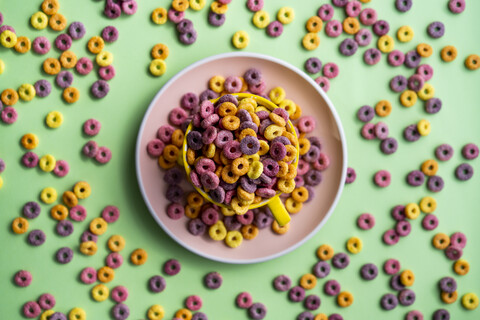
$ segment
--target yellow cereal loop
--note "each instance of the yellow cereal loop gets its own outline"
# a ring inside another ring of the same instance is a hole
[[[86,312],[82,309],[78,307],[74,307],[69,313],[68,318],[70,320],[85,320],[87,319]]]
[[[76,183],[73,189],[73,191],[77,197],[79,199],[83,199],[88,198],[91,194],[91,189],[90,185],[86,182],[85,181],[81,181],[77,183]]]
[[[436,200],[432,197],[427,196],[427,197],[422,198],[420,202],[420,210],[425,213],[429,214],[434,212],[437,206],[437,204]]]
[[[295,183],[294,179],[279,179],[277,183],[277,186],[280,191],[286,193],[291,193],[295,188]]]
[[[28,52],[31,48],[31,43],[30,39],[24,36],[22,36],[17,38],[17,42],[14,47],[17,52],[22,54]]]
[[[234,197],[231,201],[231,206],[233,210],[234,210],[236,214],[241,215],[247,212],[248,210],[248,204],[242,204],[238,198],[236,197]]]
[[[206,0],[190,0],[189,2],[190,8],[196,11],[202,10],[206,3]]]
[[[397,32],[397,37],[400,42],[408,42],[412,40],[414,36],[414,32],[412,28],[409,26],[403,26],[399,28]]]
[[[323,26],[323,21],[317,16],[311,16],[307,21],[305,26],[308,32],[316,32],[314,33],[320,32]]]
[[[303,203],[295,201],[292,197],[290,197],[285,200],[285,207],[287,211],[291,214],[295,214],[301,211],[302,207],[303,207]]]
[[[46,124],[49,128],[57,128],[61,126],[63,122],[63,114],[58,111],[53,111],[48,113],[45,120]]]
[[[405,216],[409,219],[417,219],[420,214],[420,210],[419,206],[415,203],[410,203],[405,206]]]
[[[234,210],[229,208],[224,207],[220,207],[222,208],[220,209],[223,215],[228,216],[232,216],[236,214]]]
[[[4,30],[0,35],[0,43],[6,48],[10,48],[14,47],[17,42],[17,38],[16,34],[9,30]]]
[[[96,57],[96,63],[101,67],[105,67],[111,65],[113,62],[113,54],[107,51],[101,51]]]
[[[286,97],[286,93],[284,89],[281,87],[274,87],[269,93],[269,97],[272,102],[277,105],[281,103],[285,98]]]
[[[4,182],[2,177],[0,175],[0,190],[3,186]]]
[[[46,172],[50,172],[54,170],[56,164],[56,160],[52,155],[48,154],[43,156],[39,159],[39,166],[42,171]]]
[[[284,226],[280,226],[276,220],[274,220],[271,226],[273,232],[281,235],[287,233],[290,227],[290,223],[286,223]]]
[[[287,7],[284,7],[280,8],[277,14],[277,18],[281,23],[285,25],[290,23],[294,20],[295,16],[295,13],[293,8]]]
[[[289,116],[291,116],[296,113],[297,106],[293,101],[288,99],[284,99],[284,100],[280,102],[279,107],[285,109],[289,114]]]
[[[147,318],[150,320],[162,320],[164,317],[165,313],[164,308],[160,305],[152,305],[148,310],[147,314]]]
[[[433,51],[432,47],[429,45],[425,43],[418,44],[416,49],[418,54],[422,57],[429,57],[432,55]]]
[[[164,8],[160,7],[155,9],[154,9],[151,15],[151,18],[154,23],[159,25],[164,24],[167,22],[168,18],[167,10]]]
[[[479,304],[479,300],[478,296],[474,293],[466,293],[462,298],[462,305],[465,309],[469,310],[473,310],[477,308]]]
[[[351,238],[347,240],[346,246],[348,251],[353,254],[356,254],[360,252],[363,248],[363,243],[361,239],[357,237],[351,237]]]
[[[470,270],[470,266],[468,262],[465,260],[461,259],[456,261],[453,267],[455,273],[462,276],[468,274],[469,270]]]
[[[232,248],[235,248],[241,245],[243,238],[242,233],[236,230],[231,230],[233,231],[228,231],[225,238],[225,242],[227,245],[228,246]]]
[[[417,129],[420,135],[423,136],[427,136],[431,131],[431,125],[429,121],[425,119],[423,119],[419,121],[417,125]]]
[[[91,222],[89,226],[89,230],[94,234],[97,235],[101,235],[107,231],[108,225],[106,221],[103,218],[99,217],[98,218],[94,218]]]
[[[223,76],[217,75],[210,78],[209,83],[209,88],[213,91],[219,93],[223,91],[224,89],[224,85],[225,79]],[[228,115],[226,114],[222,116],[224,117]],[[233,113],[229,115],[236,115]],[[235,110],[236,112],[236,108],[235,106]]]
[[[256,179],[260,177],[260,176],[263,172],[263,163],[259,161],[253,161],[252,164],[249,165],[249,169],[247,173],[247,176],[251,179]]]
[[[3,72],[5,71],[5,65],[4,61],[0,59],[0,75],[4,73]]]
[[[434,87],[430,84],[429,83],[425,83],[421,90],[418,92],[418,96],[421,100],[425,101],[430,99],[434,97],[435,91]]]
[[[225,227],[223,222],[220,220],[214,224],[210,226],[208,231],[209,233],[210,238],[216,241],[220,241],[225,239],[227,234],[227,231]]]
[[[151,51],[151,55],[153,59],[160,59],[164,60],[167,58],[168,58],[169,53],[169,49],[167,45],[160,43],[154,46]]]
[[[286,147],[286,151],[287,153],[283,160],[283,161],[288,162],[293,161],[297,156],[297,149],[292,145],[287,145]]]
[[[403,106],[408,107],[408,108],[414,106],[417,101],[417,99],[418,97],[416,92],[412,90],[405,90],[400,96],[400,101]]]
[[[270,18],[269,14],[266,11],[262,10],[258,10],[253,16],[252,21],[255,26],[260,29],[263,29],[267,27],[270,22]]]
[[[308,33],[303,37],[302,42],[302,44],[305,49],[310,51],[315,49],[319,46],[320,42],[320,38],[318,34],[316,33],[314,33],[310,32],[312,33]]]
[[[224,14],[226,13],[228,9],[228,5],[227,4],[223,4],[217,1],[213,1],[210,7],[211,11],[217,14]]]
[[[48,25],[49,20],[48,16],[44,13],[40,11],[35,13],[31,16],[30,22],[33,28],[40,30],[45,29]]]
[[[17,234],[22,234],[29,230],[28,229],[29,225],[28,220],[22,217],[18,217],[13,220],[11,225],[13,232]]]
[[[41,314],[39,319],[42,320],[49,320],[49,319],[55,312],[54,310],[50,309],[45,311]]]
[[[122,236],[118,235],[114,235],[110,237],[107,244],[108,244],[108,248],[113,252],[118,252],[124,249],[125,245],[125,240]]]
[[[93,241],[87,241],[85,242],[81,242],[79,250],[82,254],[89,256],[90,256],[94,255],[97,251],[98,247],[96,243]]]
[[[57,196],[58,196],[57,192],[54,188],[50,187],[47,187],[41,191],[40,196],[41,201],[45,203],[46,204],[51,204],[57,200]]]
[[[314,289],[317,283],[317,278],[312,274],[308,273],[306,274],[305,274],[301,277],[299,282],[300,286],[306,290]]]
[[[403,285],[408,287],[413,285],[415,280],[415,277],[412,271],[410,270],[404,270],[400,275],[400,281]]]
[[[480,69],[480,56],[475,54],[470,54],[465,60],[465,66],[470,70],[477,70],[479,67]],[[1,68],[0,66],[0,74],[2,73]]]
[[[167,66],[164,60],[160,59],[154,59],[150,64],[149,69],[150,73],[154,76],[158,76],[157,77],[162,75],[166,72]]]
[[[44,0],[42,3],[41,7],[43,12],[48,15],[52,15],[58,12],[60,6],[57,0]]]
[[[378,39],[377,44],[378,49],[383,53],[388,53],[394,50],[395,43],[393,38],[391,36],[387,35],[383,35]]]
[[[340,292],[337,297],[337,302],[338,306],[343,307],[348,307],[352,304],[354,300],[353,296],[350,292],[346,291],[342,292]]]
[[[300,155],[304,155],[309,151],[311,144],[309,140],[305,138],[300,138],[302,139],[298,139],[299,147],[299,153]]]
[[[232,43],[235,48],[239,49],[243,49],[247,47],[249,43],[249,35],[244,31],[236,31],[232,38]]]
[[[36,95],[36,91],[33,85],[29,84],[22,84],[18,90],[18,94],[21,100],[22,99],[24,101],[31,101]]]
[[[273,125],[269,125],[264,131],[264,135],[267,140],[272,140],[282,135],[285,130],[285,127],[283,127],[275,125],[271,124]]]
[[[189,7],[189,1],[187,0],[173,0],[171,5],[174,10],[182,12],[188,9]]]
[[[446,62],[450,62],[456,59],[458,53],[456,48],[453,46],[445,46],[441,51],[441,59]]]
[[[102,284],[97,284],[99,285],[94,286],[91,291],[92,298],[96,301],[101,302],[106,300],[109,296],[109,288]]]
[[[38,137],[35,134],[31,133],[27,133],[29,134],[25,134],[21,139],[21,143],[24,148],[28,150],[31,150],[37,147],[39,142],[39,141]]]

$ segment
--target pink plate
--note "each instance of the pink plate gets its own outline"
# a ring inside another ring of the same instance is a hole
[[[344,186],[347,158],[345,137],[340,120],[332,104],[326,95],[312,79],[299,69],[283,61],[269,56],[251,53],[226,53],[200,60],[181,71],[165,84],[152,101],[145,115],[138,134],[136,154],[136,171],[141,192],[152,216],[168,235],[187,249],[203,257],[222,262],[239,264],[261,262],[278,257],[291,251],[298,247],[316,233],[324,224],[334,210]],[[266,92],[275,87],[280,86],[286,90],[286,97],[294,101],[302,108],[303,114],[312,116],[318,121],[314,134],[322,140],[322,151],[330,157],[331,163],[329,168],[323,172],[323,180],[315,189],[315,198],[305,205],[299,214],[293,215],[289,231],[283,235],[274,234],[270,229],[262,229],[254,240],[244,240],[241,246],[234,249],[227,247],[223,241],[217,242],[210,239],[206,236],[192,236],[186,228],[188,217],[183,217],[179,220],[172,220],[165,214],[169,201],[163,196],[168,186],[163,182],[163,172],[159,167],[156,159],[150,157],[146,151],[147,142],[156,137],[157,128],[166,123],[170,109],[179,106],[180,97],[187,92],[199,93],[206,89],[210,78],[215,75],[221,75],[225,77],[232,75],[239,76],[252,67],[260,69],[267,86]]]

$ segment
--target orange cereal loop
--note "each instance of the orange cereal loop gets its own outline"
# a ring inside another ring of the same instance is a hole
[[[224,117],[228,115],[235,115],[237,112],[237,107],[231,102],[223,102],[218,108],[218,115],[222,117]]]
[[[201,209],[201,206],[197,206],[195,207],[190,204],[187,204],[185,207],[185,216],[191,219],[194,219],[198,217],[200,213]]]
[[[359,20],[353,17],[348,17],[344,19],[343,24],[343,28],[346,33],[351,35],[355,34],[359,31],[360,27]]]
[[[148,255],[146,251],[142,249],[135,249],[131,254],[130,258],[131,262],[135,265],[142,265],[147,261]]]
[[[381,117],[385,117],[389,115],[390,114],[392,110],[392,106],[390,102],[387,100],[381,100],[376,104],[375,111],[377,115]]]
[[[451,304],[457,301],[458,295],[457,291],[455,291],[451,293],[443,292],[441,292],[441,298],[443,302],[447,304]]]
[[[194,150],[190,148],[187,149],[187,155],[186,153],[187,163],[192,166],[195,161],[196,155]],[[221,150],[217,149],[215,154],[214,159],[215,162],[219,163],[220,159],[219,158]],[[218,162],[217,161],[215,157],[217,156],[218,153]]]
[[[169,48],[165,45],[161,43],[159,43],[154,46],[151,51],[151,55],[153,59],[160,59],[164,60],[168,57],[169,53]]]
[[[307,20],[306,24],[306,28],[308,32],[312,32],[315,33],[320,32],[323,26],[323,21],[317,16],[313,16]]]
[[[17,38],[17,42],[14,47],[16,51],[23,54],[24,53],[28,52],[31,48],[31,42],[29,38],[22,36]]]
[[[63,205],[59,204],[51,208],[50,213],[53,219],[58,220],[64,220],[68,217],[69,213],[69,212],[68,208]]]
[[[304,274],[300,279],[300,286],[306,290],[312,289],[316,286],[317,282],[317,278],[312,274],[306,273],[308,274]]]
[[[52,15],[49,20],[49,26],[55,31],[61,31],[65,28],[67,24],[67,20],[62,14],[58,13],[57,13],[53,15]]]
[[[276,177],[280,178],[284,178],[285,176],[288,172],[288,165],[287,163],[283,161],[278,161],[280,162],[277,162],[279,166],[279,170],[276,176]]]
[[[429,176],[433,176],[437,173],[438,169],[438,162],[432,159],[424,161],[421,167],[421,171],[426,175]]]
[[[422,57],[428,57],[432,55],[433,51],[432,47],[429,45],[425,43],[422,43],[418,45],[416,49],[418,54]]]
[[[330,245],[326,244],[323,244],[318,248],[316,253],[318,258],[321,260],[325,261],[330,259],[332,258],[334,254],[334,250],[333,249]]]
[[[186,320],[191,320],[192,318],[192,314],[190,310],[184,308],[179,310],[175,313],[175,318]]]
[[[187,0],[173,0],[172,4],[171,4],[173,9],[177,11],[183,12],[189,8],[189,1]]]
[[[21,234],[25,233],[28,229],[29,224],[27,220],[26,219],[22,217],[17,217],[19,218],[15,218],[12,222],[12,228],[13,232],[17,234]]]
[[[222,165],[218,165],[216,171],[215,169],[215,174],[220,178],[221,178],[221,174],[223,169],[223,166]]]
[[[255,225],[251,225],[251,224],[249,225],[245,225],[241,227],[241,233],[244,239],[248,240],[252,240],[253,239],[258,235],[259,231],[259,230]]]
[[[31,150],[35,148],[38,144],[38,138],[36,135],[29,133],[27,134],[25,134],[21,139],[21,143],[24,148],[28,150]]]
[[[71,51],[65,51],[61,54],[60,59],[61,67],[69,69],[75,67],[77,62],[77,58],[75,54]]]
[[[59,73],[61,69],[61,66],[60,61],[54,58],[48,58],[44,61],[43,66],[43,68],[44,72],[50,75],[55,75]]]
[[[82,242],[79,249],[81,253],[85,255],[90,256],[94,255],[97,251],[98,247],[96,243],[92,241],[85,241],[87,242]]]
[[[300,106],[297,104],[296,103],[296,108],[294,113],[291,115],[290,116],[290,120],[296,120],[300,118],[302,114],[302,110]]]
[[[65,88],[62,95],[65,102],[70,103],[74,103],[77,101],[78,101],[80,95],[79,90],[73,87],[67,87],[69,88]]]
[[[44,0],[42,3],[41,8],[44,13],[48,15],[53,15],[58,12],[60,6],[57,0]]]
[[[97,36],[94,36],[88,41],[87,46],[88,49],[91,53],[96,54],[100,53],[103,49],[105,44],[104,45],[104,41],[101,37]]]
[[[163,155],[161,155],[158,159],[158,163],[161,168],[164,169],[168,169],[172,168],[176,165],[176,161],[169,161],[165,159]]]
[[[404,270],[400,275],[400,281],[403,285],[408,287],[413,285],[415,280],[415,277],[412,271],[410,270]]]
[[[239,178],[239,176],[234,174],[231,165],[226,165],[223,169],[221,175],[223,180],[227,183],[236,183]]]
[[[229,115],[230,116],[223,117],[221,121],[223,126],[227,130],[233,131],[238,129],[240,125],[240,120],[238,117]]]
[[[125,245],[125,240],[122,236],[118,235],[114,235],[110,237],[107,244],[109,249],[113,252],[118,252],[124,249]]]
[[[12,106],[16,104],[18,100],[18,94],[16,90],[9,88],[4,90],[3,91],[0,97],[0,98],[4,105],[8,106]]]
[[[349,307],[353,302],[354,301],[353,296],[350,292],[345,291],[340,293],[339,293],[337,297],[337,304],[341,307]]]
[[[182,130],[180,129],[176,129],[172,134],[171,140],[172,138],[172,143],[177,147],[179,148],[182,147],[184,138],[184,134]]]
[[[176,162],[180,153],[180,151],[178,147],[172,144],[171,144],[164,147],[163,154],[162,154],[167,161],[172,162]]]
[[[227,4],[223,4],[217,1],[213,1],[210,7],[211,11],[217,14],[225,14],[228,9],[228,5]]]
[[[328,316],[327,315],[323,313],[320,313],[316,315],[313,320],[328,320]]]
[[[275,219],[272,224],[272,231],[278,234],[284,234],[289,231],[290,223],[288,223],[281,227]]]
[[[244,78],[243,77],[239,77],[239,79],[240,79],[242,83],[242,88],[241,86],[240,92],[244,92],[248,90],[248,85]]]
[[[305,138],[301,138],[298,140],[299,146],[299,154],[301,155],[305,155],[309,150],[311,145],[309,140]]]
[[[297,176],[297,172],[296,167],[295,165],[291,163],[292,164],[288,164],[288,170],[284,177],[284,179],[288,180],[293,179]],[[289,160],[291,159],[286,159],[284,158],[285,161]]]
[[[242,157],[240,157],[233,160],[232,165],[232,172],[237,175],[242,176],[246,174],[249,170],[249,164],[248,160]]]
[[[190,192],[187,197],[187,203],[191,206],[196,208],[202,206],[204,202],[204,198],[197,192],[193,191],[194,192]]]
[[[446,62],[450,62],[454,60],[457,56],[457,49],[453,46],[445,46],[441,51],[441,59]]]
[[[454,263],[453,268],[455,273],[462,276],[467,274],[468,273],[470,269],[470,265],[469,264],[466,260],[461,259],[459,260],[458,260]]]
[[[103,283],[107,283],[113,280],[115,275],[115,273],[113,269],[107,266],[103,266],[105,267],[100,268],[97,273],[97,279],[101,282]]]
[[[71,191],[65,191],[63,194],[62,198],[63,202],[67,207],[71,208],[77,205],[78,203],[78,199],[76,195]]]
[[[102,218],[100,217],[98,218],[94,218],[90,223],[89,228],[90,232],[91,232],[96,235],[101,235],[105,233],[108,227],[108,225],[106,221]]]
[[[478,70],[476,69],[480,68],[480,56],[475,54],[472,54],[468,56],[465,61],[465,66],[470,70]]]
[[[301,186],[294,189],[292,193],[292,197],[295,201],[300,202],[304,202],[308,200],[309,195],[308,191],[305,187]]]
[[[433,237],[432,242],[433,246],[438,249],[442,250],[447,248],[450,244],[450,237],[447,235],[443,233],[438,233]]]

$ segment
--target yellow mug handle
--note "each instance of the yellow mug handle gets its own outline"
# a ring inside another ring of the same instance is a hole
[[[280,226],[282,227],[288,223],[291,219],[291,218],[280,199],[279,196],[276,196],[267,203],[268,208],[270,209],[274,217]]]

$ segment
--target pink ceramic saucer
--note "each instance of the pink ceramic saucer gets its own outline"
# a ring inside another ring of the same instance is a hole
[[[264,55],[251,53],[227,53],[210,57],[199,61],[182,70],[165,84],[152,101],[143,119],[137,139],[136,158],[136,171],[141,193],[152,216],[165,232],[186,249],[206,258],[222,262],[239,264],[261,262],[275,258],[294,250],[316,233],[325,223],[334,210],[344,186],[347,158],[345,137],[340,120],[332,104],[324,92],[301,70],[281,60]],[[167,199],[163,196],[168,186],[163,181],[163,173],[159,167],[157,161],[149,156],[146,151],[146,144],[155,137],[158,127],[167,123],[168,114],[172,108],[179,106],[180,97],[187,92],[193,92],[198,94],[207,88],[208,80],[215,75],[221,75],[225,77],[232,75],[242,75],[251,66],[260,69],[267,84],[267,92],[277,86],[284,87],[287,97],[302,107],[303,115],[311,115],[318,121],[314,134],[322,140],[322,151],[330,157],[331,165],[323,174],[323,180],[315,189],[315,198],[304,206],[298,214],[293,215],[289,231],[284,235],[276,235],[269,229],[261,230],[254,240],[244,240],[240,247],[233,249],[228,247],[222,242],[216,242],[205,236],[200,237],[191,235],[186,228],[188,218],[184,217],[179,220],[172,220],[166,215]]]

